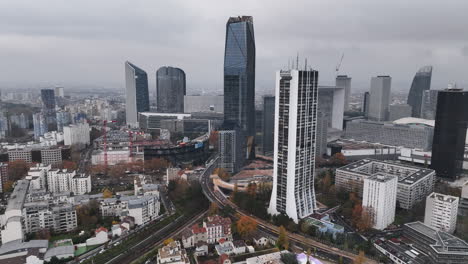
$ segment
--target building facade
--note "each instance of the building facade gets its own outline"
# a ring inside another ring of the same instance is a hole
[[[224,169],[233,174],[237,173],[241,168],[244,164],[245,160],[245,156],[243,152],[243,145],[244,143],[242,133],[239,129],[232,129],[230,130],[222,130],[218,131],[218,148],[220,155],[219,163],[219,167]]]
[[[214,95],[185,95],[184,98],[184,113],[204,112],[208,112],[223,113],[224,109],[224,96],[218,95],[212,96]]]
[[[65,126],[63,129],[64,131],[64,145],[68,146],[73,145],[81,144],[82,145],[89,145],[90,143],[90,128],[88,123],[84,122],[82,123],[78,123],[74,125]]]
[[[425,213],[424,224],[432,228],[437,230],[442,231],[449,233],[453,233],[455,231],[458,211],[459,202],[459,198],[453,196],[436,193],[431,193],[426,199],[426,204]]]
[[[336,84],[335,82],[336,87],[344,88],[345,93],[344,98],[344,111],[348,111],[349,109],[349,104],[351,92],[351,77],[349,77],[346,75],[338,75],[336,78]]]
[[[389,108],[389,121],[392,121],[406,117],[410,117],[412,113],[412,108],[410,105],[406,104],[398,104],[396,105],[390,105]]]
[[[328,86],[318,86],[318,110],[326,115],[328,119],[328,126],[339,130],[343,130],[344,109],[345,93],[345,89],[340,87]]]
[[[380,230],[384,229],[394,221],[395,215],[397,196],[397,188],[398,178],[395,176],[382,173],[377,173],[364,179],[363,203],[362,201],[363,210],[367,210],[373,225],[373,228]]]
[[[274,146],[274,123],[275,117],[274,119],[275,111],[275,96],[265,96],[263,99],[263,127],[262,125],[263,133],[263,154],[267,156],[273,156]]]
[[[145,71],[139,68],[131,63],[127,61],[125,64],[126,90],[126,125],[133,127],[138,127],[138,113],[142,112],[146,112],[150,110],[149,98],[148,83],[147,75]]]
[[[365,92],[363,95],[362,108],[361,106],[362,111],[366,117],[368,116],[370,100],[370,94],[369,92]]]
[[[250,158],[254,157],[255,116],[255,66],[256,54],[253,21],[252,16],[243,16],[241,17],[230,17],[227,22],[226,27],[225,53],[224,60],[224,121],[238,125],[246,138],[244,146],[245,148],[245,155]]]
[[[186,77],[185,73],[182,69],[178,68],[170,67],[162,67],[157,70],[156,75],[156,91],[157,111],[161,113],[184,113],[184,97],[186,94]]]
[[[436,110],[437,106],[437,102],[438,90],[425,90],[423,93],[421,108],[421,117],[424,119],[435,120]]]
[[[464,184],[462,187],[462,191],[460,199],[458,213],[462,216],[468,216],[468,181],[464,183]]]
[[[388,113],[390,101],[391,85],[391,76],[378,76],[376,77],[372,77],[371,81],[370,94],[370,98],[368,116],[369,119],[375,121],[386,121],[388,118]]]
[[[5,191],[6,184],[9,179],[8,176],[8,164],[6,163],[0,163],[0,193],[4,193]]]
[[[55,130],[56,128],[56,104],[55,93],[54,89],[41,89],[42,111],[44,115],[46,123],[50,130]]]
[[[268,211],[273,214],[285,213],[297,223],[301,219],[313,213],[316,208],[316,202],[314,189],[316,132],[318,88],[317,89],[318,72],[313,70],[291,70],[289,71],[278,71],[276,75],[275,114],[274,166],[273,179],[273,189]]]
[[[408,96],[407,103],[409,105],[412,107],[412,117],[421,118],[421,109],[423,98],[423,92],[430,89],[432,73],[432,66],[425,66],[420,68],[416,74],[411,85]]]

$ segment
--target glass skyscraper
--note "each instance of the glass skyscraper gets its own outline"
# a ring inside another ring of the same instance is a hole
[[[128,126],[134,127],[138,127],[138,113],[142,112],[146,112],[150,110],[149,97],[148,86],[147,73],[143,70],[139,68],[131,63],[127,61],[125,64],[126,88],[126,122]]]
[[[412,117],[421,117],[421,109],[423,94],[423,92],[430,89],[432,73],[432,66],[425,66],[420,68],[416,74],[414,78],[408,95],[407,104],[412,107]]]
[[[55,111],[56,106],[55,93],[54,89],[42,89],[41,92],[42,107],[42,111],[44,115],[45,121],[47,125],[49,131],[56,130],[57,126],[56,121],[56,109]]]
[[[253,24],[253,19],[250,15],[240,17],[230,17],[226,25],[225,55],[224,60],[224,116],[225,122],[237,124],[240,128],[246,137],[246,155],[251,159],[254,155],[255,117],[255,42]]]
[[[184,97],[186,94],[186,77],[185,73],[182,69],[170,67],[162,67],[157,70],[156,75],[156,91],[157,111],[161,113],[184,113]]]

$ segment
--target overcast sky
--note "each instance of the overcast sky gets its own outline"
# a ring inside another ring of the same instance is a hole
[[[354,89],[368,89],[371,75],[387,74],[393,76],[393,90],[407,90],[418,67],[429,64],[434,66],[432,89],[441,89],[449,82],[468,87],[468,0],[397,0],[387,1],[365,0],[287,0],[277,1],[239,0],[235,1],[217,0],[153,0],[149,1],[93,0],[66,1],[60,0],[0,1],[0,84],[35,84],[40,85],[57,84],[72,86],[79,84],[122,88],[124,84],[124,61],[128,60],[146,70],[153,90],[156,69],[165,65],[180,67],[186,72],[188,93],[195,90],[222,91],[222,81],[225,29],[225,25],[229,16],[250,15],[254,17],[257,59],[256,66],[256,86],[258,91],[273,91],[275,71],[287,65],[287,61],[298,53],[302,57],[308,57],[308,64],[319,70],[319,84],[332,84],[334,80],[334,69],[342,54],[346,54],[339,73],[351,75]]]

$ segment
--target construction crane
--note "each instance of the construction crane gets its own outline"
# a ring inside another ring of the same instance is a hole
[[[335,77],[337,77],[339,72],[339,70],[341,66],[342,62],[344,58],[344,53],[342,53],[341,59],[340,59],[338,64],[337,65],[335,69]]]
[[[108,168],[108,163],[107,146],[107,123],[112,123],[117,122],[114,120],[103,120],[103,128],[102,126],[103,135],[104,147],[103,145],[104,153],[104,165],[106,174],[107,174]]]

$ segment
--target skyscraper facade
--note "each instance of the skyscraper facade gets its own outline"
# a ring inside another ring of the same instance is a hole
[[[425,119],[434,120],[435,120],[436,109],[437,105],[437,96],[439,91],[437,90],[425,90],[423,93],[421,109],[421,118]]]
[[[226,25],[226,34],[224,64],[224,117],[225,121],[234,123],[238,125],[246,137],[246,154],[250,159],[254,154],[255,118],[255,42],[253,24],[253,19],[250,15],[240,17],[230,17]]]
[[[349,77],[346,75],[338,75],[336,78],[336,87],[344,88],[345,92],[344,105],[344,111],[348,111],[349,109],[349,105],[351,90],[351,77]]]
[[[313,213],[316,208],[316,201],[314,188],[316,131],[318,88],[317,90],[318,72],[313,70],[291,70],[289,71],[278,71],[276,75],[274,153],[273,189],[268,211],[273,214],[285,213],[297,223],[301,219]]]
[[[375,121],[386,121],[388,117],[388,113],[390,101],[391,81],[391,76],[378,76],[376,77],[372,77],[371,81],[370,94],[370,98],[368,116],[369,119]]]
[[[370,100],[370,94],[369,92],[365,92],[363,96],[363,100],[361,110],[362,108],[362,111],[367,118],[368,115]]]
[[[54,89],[41,89],[42,111],[44,115],[45,121],[48,127],[48,130],[56,130],[56,102]]]
[[[184,97],[186,94],[186,77],[185,73],[182,69],[178,68],[170,67],[162,67],[157,70],[156,75],[156,91],[157,111],[161,113],[184,113]]]
[[[430,89],[432,73],[432,66],[425,66],[420,68],[416,74],[414,78],[408,95],[407,104],[412,107],[412,117],[421,117],[421,108],[423,96],[423,92]]]
[[[150,110],[149,98],[148,85],[147,75],[145,71],[139,68],[131,63],[127,61],[125,64],[126,90],[126,125],[133,127],[138,127],[138,113],[145,112]]]
[[[465,142],[468,118],[468,92],[465,92],[461,89],[448,89],[443,91],[439,91],[438,96],[432,150],[431,163],[431,167],[436,170],[437,176],[450,180],[456,180],[461,172],[464,159]]]
[[[275,96],[264,96],[263,113],[263,154],[267,156],[273,156],[274,144],[274,135],[275,101]]]

